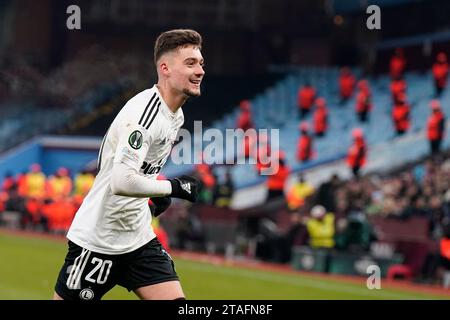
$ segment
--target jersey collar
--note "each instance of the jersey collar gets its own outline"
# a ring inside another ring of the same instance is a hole
[[[180,112],[181,108],[178,109],[176,113],[172,112],[162,97],[161,93],[160,93],[158,88],[157,87],[155,83],[153,87],[157,93],[158,97],[160,98],[161,104],[160,110],[168,119],[172,120],[176,119],[176,118]]]

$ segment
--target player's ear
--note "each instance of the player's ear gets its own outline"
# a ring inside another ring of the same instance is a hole
[[[159,69],[161,73],[161,74],[166,75],[166,76],[170,74],[169,68],[167,62],[165,61],[160,61],[159,64]]]

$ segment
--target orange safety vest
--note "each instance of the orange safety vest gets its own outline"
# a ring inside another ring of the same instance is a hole
[[[153,230],[156,236],[164,249],[168,252],[170,252],[169,239],[169,237],[166,231],[160,226],[156,227],[153,227]]]
[[[427,130],[427,136],[430,141],[442,139],[444,131],[444,126],[445,124],[443,112],[439,111],[438,112],[434,112],[430,115],[428,119]]]
[[[406,82],[403,80],[393,80],[391,83],[390,88],[392,95],[394,98],[394,99],[400,95],[400,94],[405,92],[406,90]]]
[[[313,116],[314,127],[315,133],[324,133],[327,129],[327,124],[328,112],[326,108],[327,107],[322,107],[316,109]]]
[[[314,100],[316,93],[313,87],[305,87],[301,89],[300,89],[298,93],[298,106],[302,109],[310,109],[314,102]]]
[[[405,66],[406,62],[404,58],[397,56],[393,56],[390,61],[390,73],[392,77],[398,77],[403,73]]]
[[[366,148],[364,140],[358,140],[353,143],[353,144],[349,149],[347,157],[347,164],[352,168],[359,166],[357,167],[363,167],[366,163]]]
[[[351,96],[353,92],[355,81],[355,79],[353,75],[349,74],[347,75],[341,75],[339,79],[339,82],[340,96],[344,98],[347,98]]]
[[[251,115],[250,111],[242,111],[239,116],[238,119],[237,124],[237,128],[239,128],[245,131],[249,129],[254,127],[251,119]]]
[[[410,125],[409,117],[409,113],[410,107],[406,104],[399,104],[395,105],[392,111],[392,118],[396,129],[405,131],[409,129]]]
[[[211,173],[210,166],[207,164],[204,163],[196,165],[196,171],[198,172],[200,180],[201,180],[205,187],[210,188],[214,187],[215,183],[215,179],[213,175]]]
[[[360,91],[357,96],[355,109],[356,109],[357,114],[358,113],[366,111],[370,111],[372,109],[372,105],[370,99],[370,93],[369,93],[365,91]]]
[[[270,175],[267,181],[267,186],[269,190],[283,190],[284,188],[285,183],[290,171],[289,167],[285,165],[284,166],[280,165],[278,172],[272,175]]]
[[[434,78],[437,82],[438,86],[442,88],[445,87],[449,70],[449,67],[447,63],[435,63],[432,68],[432,71]]]
[[[297,151],[297,160],[300,161],[306,161],[310,159],[312,155],[312,140],[310,136],[306,134],[302,134],[299,138],[298,142]]]
[[[440,240],[440,252],[441,256],[446,258],[450,260],[450,238],[444,238]]]

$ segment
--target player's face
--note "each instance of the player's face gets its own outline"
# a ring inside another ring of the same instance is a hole
[[[189,97],[195,97],[201,95],[200,85],[205,72],[203,68],[204,60],[199,49],[191,45],[179,49],[174,52],[172,61],[173,66],[170,73],[170,81],[173,88],[183,93]]]

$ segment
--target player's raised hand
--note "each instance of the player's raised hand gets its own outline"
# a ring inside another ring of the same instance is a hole
[[[171,199],[170,196],[167,196],[163,197],[154,197],[150,198],[154,206],[154,209],[152,213],[154,217],[157,217],[167,210],[171,203]]]
[[[169,180],[172,186],[172,190],[171,197],[183,199],[187,200],[191,202],[195,202],[198,196],[199,189],[200,185],[199,181],[195,177],[184,175],[177,178]]]

